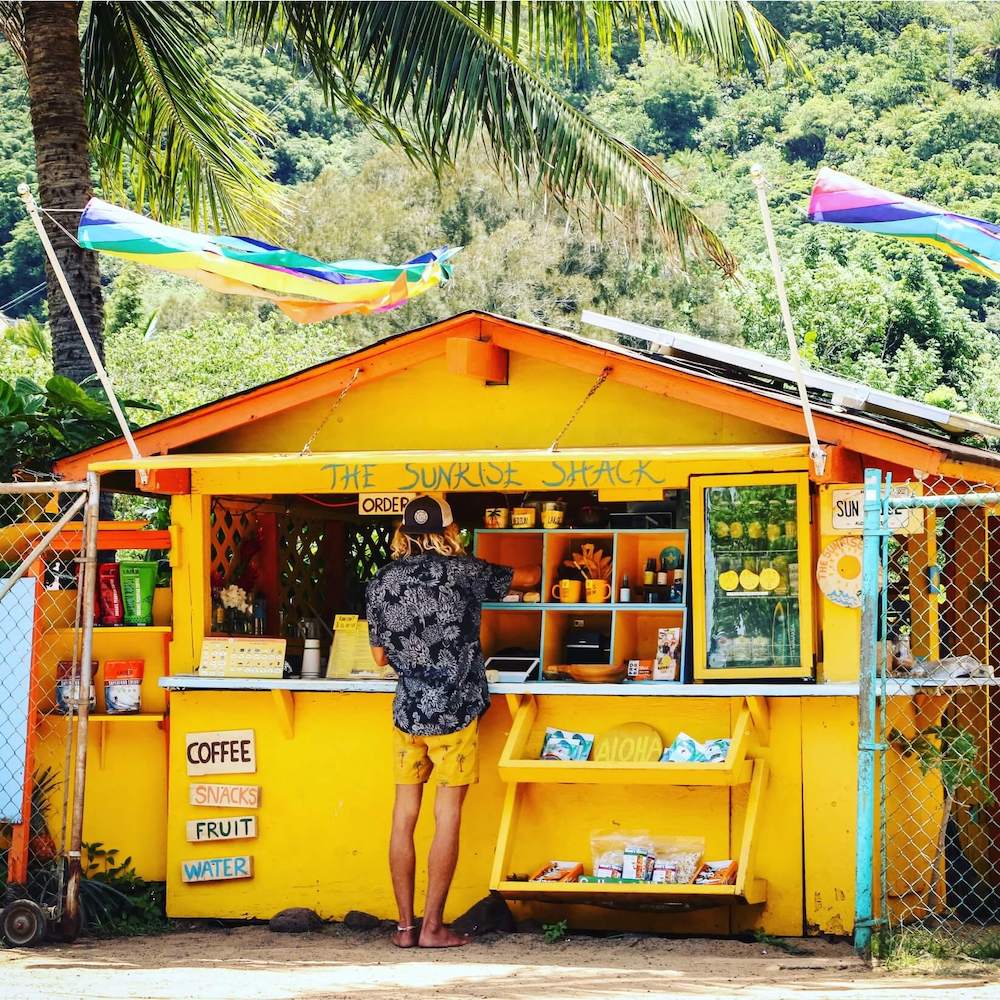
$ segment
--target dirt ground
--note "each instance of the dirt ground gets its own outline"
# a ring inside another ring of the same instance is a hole
[[[338,925],[305,935],[278,935],[261,926],[177,932],[158,937],[79,942],[71,946],[49,944],[38,949],[0,951],[0,995],[6,1000],[56,999],[131,1000],[196,997],[200,1000],[267,1000],[357,998],[361,1000],[426,1000],[443,996],[456,1000],[610,1000],[696,998],[755,1000],[856,1000],[1000,1000],[1000,977],[993,967],[967,970],[968,975],[902,975],[870,970],[845,944],[824,941],[748,943],[710,939],[671,940],[625,936],[603,939],[573,936],[553,945],[536,935],[490,935],[457,952],[399,951],[390,944],[388,931],[355,932]]]

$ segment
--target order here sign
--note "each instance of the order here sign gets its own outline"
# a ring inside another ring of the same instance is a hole
[[[359,493],[358,498],[358,514],[368,516],[402,516],[404,510],[407,505],[416,495],[415,493]]]
[[[186,734],[186,745],[185,752],[188,775],[198,775],[220,773],[256,773],[254,729],[241,730],[190,733]]]

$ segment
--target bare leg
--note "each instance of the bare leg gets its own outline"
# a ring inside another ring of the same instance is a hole
[[[392,820],[389,858],[392,881],[399,914],[398,927],[410,930],[398,930],[392,938],[398,947],[412,947],[416,945],[418,936],[415,928],[414,905],[415,858],[413,836],[421,805],[423,790],[423,784],[409,785],[397,784]]]
[[[467,943],[467,938],[452,931],[443,925],[443,913],[458,857],[461,813],[468,786],[445,787],[438,785],[435,798],[435,832],[429,855],[428,868],[428,887],[424,916],[419,937],[420,947],[454,947]]]

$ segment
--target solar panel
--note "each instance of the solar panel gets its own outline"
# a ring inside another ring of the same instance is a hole
[[[870,414],[877,413],[904,422],[934,426],[950,434],[977,434],[991,438],[1000,438],[1000,425],[966,413],[957,413],[929,404],[872,388],[865,384],[806,368],[802,372],[806,388],[828,394],[833,405],[843,409]],[[709,340],[689,334],[666,330],[586,310],[582,314],[582,323],[645,341],[660,349],[659,353],[682,359],[719,364],[746,373],[768,376],[795,385],[795,374],[790,363],[759,352]]]

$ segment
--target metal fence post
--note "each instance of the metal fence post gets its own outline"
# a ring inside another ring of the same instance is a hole
[[[880,547],[882,524],[882,477],[879,469],[865,469],[864,485],[861,650],[858,701],[858,743],[854,941],[856,950],[867,952],[870,948],[873,922],[873,888],[876,688]]]
[[[82,585],[82,642],[79,687],[77,734],[72,823],[68,856],[69,863],[63,923],[63,930],[66,937],[74,940],[80,929],[79,893],[81,874],[81,857],[85,795],[88,737],[89,703],[87,695],[92,681],[93,613],[96,590],[100,494],[99,474],[87,472],[88,491],[84,523],[84,547]]]

